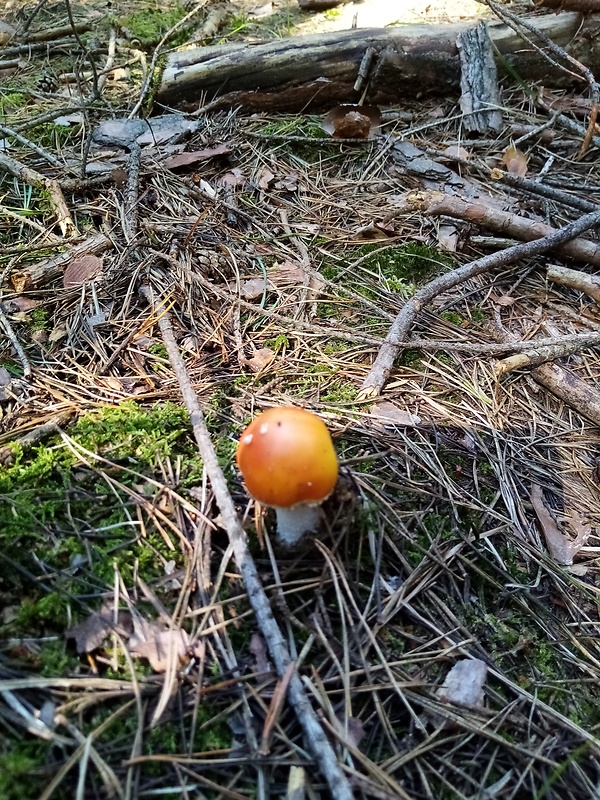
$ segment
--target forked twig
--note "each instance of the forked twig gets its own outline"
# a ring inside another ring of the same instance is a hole
[[[363,399],[379,395],[391,371],[395,359],[399,353],[407,344],[406,340],[411,327],[418,313],[438,295],[476,276],[496,268],[509,266],[522,259],[541,254],[570,241],[585,231],[600,223],[600,212],[596,210],[542,238],[520,244],[502,251],[490,254],[438,277],[421,288],[404,304],[391,327],[385,340],[362,386],[361,394]]]
[[[169,315],[165,313],[159,316],[158,323],[169,358],[180,388],[184,403],[189,414],[194,435],[212,487],[223,524],[227,531],[237,564],[260,630],[265,640],[279,677],[283,679],[292,661],[287,646],[275,619],[252,557],[249,551],[245,533],[240,523],[223,473],[221,469],[195,392],[175,338]],[[300,677],[295,669],[289,681],[288,698],[303,729],[308,747],[319,767],[334,800],[352,800],[353,794],[347,779],[339,765],[334,751],[307,697]],[[150,304],[154,303],[153,293],[148,286],[141,286],[140,293]]]

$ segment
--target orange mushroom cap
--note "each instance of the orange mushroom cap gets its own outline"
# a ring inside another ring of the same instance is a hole
[[[238,466],[243,476],[249,493],[257,500],[265,505],[285,508],[304,503],[321,503],[332,492],[338,477],[338,462],[329,432],[321,419],[314,414],[303,409],[291,407],[276,407],[263,412],[251,422],[241,435],[236,456]]]

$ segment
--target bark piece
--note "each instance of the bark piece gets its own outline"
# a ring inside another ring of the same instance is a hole
[[[468,29],[458,37],[457,43],[461,65],[461,94],[460,105],[463,116],[462,125],[467,132],[499,134],[503,124],[501,112],[497,109],[501,103],[497,79],[497,71],[486,23],[482,22],[475,27]]]

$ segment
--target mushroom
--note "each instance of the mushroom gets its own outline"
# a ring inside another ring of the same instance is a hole
[[[264,505],[274,507],[277,515],[277,530],[281,542],[289,546],[297,544],[305,533],[314,530],[319,520],[319,506],[332,492],[338,477],[338,462],[330,435],[323,421],[316,415],[304,409],[292,407],[275,407],[262,413],[251,422],[241,435],[237,450],[236,460],[250,495]]]

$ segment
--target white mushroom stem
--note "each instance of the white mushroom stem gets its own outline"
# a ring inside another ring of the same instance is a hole
[[[277,531],[279,539],[282,543],[288,546],[294,546],[299,542],[305,533],[312,531],[317,527],[320,517],[320,504],[298,504],[289,508],[275,507],[277,522]]]

